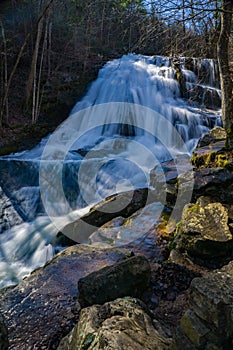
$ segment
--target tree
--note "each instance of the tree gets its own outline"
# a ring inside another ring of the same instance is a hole
[[[214,33],[214,37],[218,37],[217,44],[217,55],[220,77],[220,83],[222,94],[222,118],[223,126],[227,132],[227,139],[226,146],[232,148],[233,148],[233,83],[230,68],[230,58],[229,45],[231,37],[233,10],[233,0],[206,0],[202,1],[198,0],[172,0],[174,1],[169,1],[164,4],[157,3],[158,14],[164,18],[164,20],[180,23],[182,23],[183,28],[192,28],[196,33],[200,30],[205,39],[206,44],[210,41],[208,37],[209,33]],[[218,23],[219,16],[220,12],[220,32]],[[153,0],[151,3],[156,4]]]
[[[233,7],[233,0],[222,0],[221,23],[221,29],[218,42],[217,49],[218,62],[219,66],[220,78],[220,82],[222,94],[222,118],[223,126],[227,131],[227,145],[225,146],[232,148],[233,146],[233,90],[232,92],[233,83],[231,77],[229,63],[229,43],[231,32],[232,25]]]

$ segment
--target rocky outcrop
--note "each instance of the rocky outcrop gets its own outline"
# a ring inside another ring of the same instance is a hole
[[[101,249],[89,246],[76,245],[68,248],[53,258],[46,266],[35,271],[15,287],[5,291],[1,296],[0,305],[1,310],[5,318],[8,329],[10,346],[9,349],[16,350],[43,349],[56,349],[61,339],[70,332],[78,320],[80,308],[78,301],[78,291],[77,286],[79,279],[89,274],[106,266],[111,265],[120,260],[131,256],[131,251],[124,249]]]
[[[210,199],[206,197],[200,197],[195,204],[187,204],[184,208],[180,225],[179,224],[178,234],[175,241],[177,250],[188,255],[193,260],[198,263],[211,267],[216,267],[224,263],[233,256],[233,237],[228,225],[228,210],[220,203],[212,203]]]
[[[108,266],[85,277],[80,279],[78,283],[79,297],[79,301],[82,306],[89,306],[95,304],[102,304],[120,297],[128,296],[139,297],[149,285],[151,277],[151,270],[148,261],[142,256],[133,256],[133,257],[123,260],[111,266]]]
[[[3,319],[2,315],[0,313],[0,350],[7,350],[9,345],[8,338],[8,333],[7,328]]]
[[[225,129],[219,126],[217,126],[212,129],[211,129],[209,133],[203,136],[199,141],[197,147],[203,147],[208,145],[212,143],[212,144],[222,140],[226,140],[227,135]]]
[[[191,284],[190,291],[190,307],[183,316],[177,333],[175,339],[175,349],[180,350],[198,350],[196,349],[205,350],[224,350],[233,348],[233,296],[232,292],[233,288],[233,261],[221,269],[208,274],[203,277],[194,279]]]
[[[108,349],[121,350],[125,349],[144,350],[163,350],[170,349],[171,343],[169,339],[165,338],[155,329],[149,316],[145,311],[145,308],[139,300],[130,298],[118,299],[112,302],[107,303],[101,306],[96,305],[86,308],[81,311],[79,323],[66,338],[61,341],[58,350],[88,349]]]

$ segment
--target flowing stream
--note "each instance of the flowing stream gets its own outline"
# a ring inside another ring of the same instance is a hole
[[[181,159],[185,155],[189,156],[196,145],[199,138],[211,128],[221,123],[220,113],[221,95],[219,88],[218,72],[215,60],[187,59],[183,57],[175,60],[158,56],[149,57],[131,54],[109,62],[100,70],[97,80],[93,82],[84,98],[75,105],[68,119],[52,134],[31,150],[0,157],[0,286],[15,284],[27,274],[53,257],[54,254],[62,249],[57,238],[57,233],[66,225],[86,213],[92,205],[113,194],[143,187],[151,188],[150,171],[169,159]],[[181,69],[183,82],[181,87],[176,77],[176,67]]]

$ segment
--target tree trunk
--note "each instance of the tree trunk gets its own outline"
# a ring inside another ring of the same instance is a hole
[[[218,62],[219,66],[220,78],[220,84],[222,92],[222,116],[223,126],[227,131],[228,137],[226,146],[232,148],[233,146],[233,105],[232,82],[230,73],[229,60],[229,42],[231,30],[232,17],[233,11],[233,0],[222,0],[221,25],[221,29],[217,47]]]

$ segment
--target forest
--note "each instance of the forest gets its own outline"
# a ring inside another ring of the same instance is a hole
[[[66,118],[75,101],[82,96],[87,86],[97,75],[99,68],[110,59],[119,57],[126,53],[141,53],[147,55],[179,56],[209,58],[219,58],[222,78],[223,122],[227,118],[231,120],[232,101],[231,94],[232,79],[230,72],[233,55],[231,29],[232,5],[231,1],[207,1],[180,0],[170,1],[120,0],[108,1],[104,0],[88,1],[81,0],[59,1],[55,0],[27,1],[11,1],[3,0],[0,5],[0,33],[1,37],[0,64],[0,98],[1,154],[8,153],[16,149],[30,147],[30,143],[37,142]],[[231,123],[226,123],[226,128],[231,128]]]

